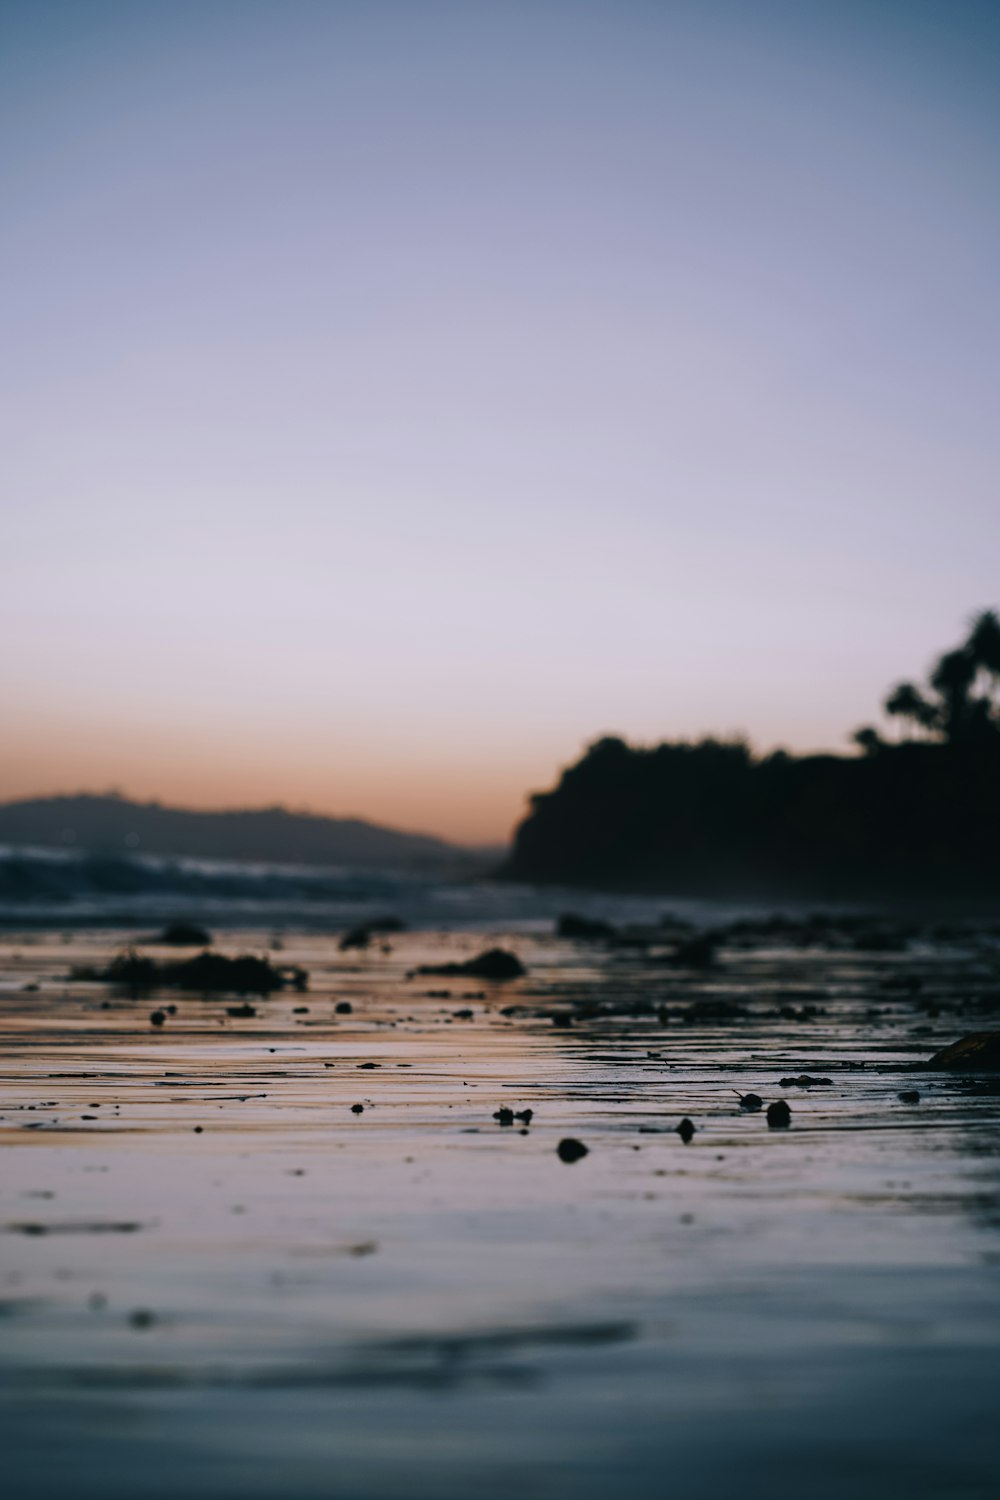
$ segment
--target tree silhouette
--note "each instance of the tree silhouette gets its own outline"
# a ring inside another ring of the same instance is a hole
[[[927,700],[913,684],[908,682],[900,682],[884,700],[884,710],[889,715],[910,721],[926,731],[934,732],[941,727],[940,708]]]
[[[871,726],[863,726],[854,732],[852,736],[853,741],[861,748],[864,753],[869,755],[874,754],[884,747],[884,742],[876,729]]]
[[[899,682],[886,699],[883,706],[886,713],[914,724],[931,738],[951,744],[981,744],[1000,741],[1000,619],[993,610],[982,610],[973,617],[968,638],[963,644],[939,657],[930,672],[927,690],[921,690],[909,682]],[[855,736],[856,742],[864,749],[869,748]]]

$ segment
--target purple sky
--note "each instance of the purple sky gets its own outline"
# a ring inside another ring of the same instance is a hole
[[[1000,252],[1000,6],[959,0],[846,3],[501,2],[7,1],[0,8],[0,168],[2,172],[0,682],[6,731],[0,797],[103,786],[200,805],[280,801],[477,839],[504,837],[534,790],[601,731],[643,740],[745,730],[759,746],[840,747],[892,684],[958,638],[972,609],[1000,603]]]

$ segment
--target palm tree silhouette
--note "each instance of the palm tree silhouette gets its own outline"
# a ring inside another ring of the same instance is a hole
[[[930,683],[943,700],[941,717],[946,738],[950,741],[961,739],[969,728],[972,708],[970,694],[978,669],[974,654],[964,646],[940,656],[930,676]]]
[[[941,728],[941,712],[939,707],[928,701],[912,683],[900,682],[885,699],[883,706],[886,713],[891,716],[910,721],[926,731],[932,732]]]
[[[979,671],[987,676],[987,688],[991,711],[996,712],[998,692],[1000,688],[1000,618],[993,610],[982,610],[973,617],[966,648],[971,654]]]

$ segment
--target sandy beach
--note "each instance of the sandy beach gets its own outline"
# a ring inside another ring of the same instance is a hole
[[[917,944],[889,953],[756,942],[726,947],[706,971],[666,965],[655,949],[621,950],[522,933],[403,934],[364,953],[341,953],[332,937],[286,937],[280,960],[309,970],[309,989],[252,1001],[255,1016],[230,1016],[241,1001],[173,993],[133,1000],[98,982],[67,982],[70,969],[105,962],[119,947],[115,933],[5,935],[0,950],[0,1204],[2,1441],[10,1500],[138,1496],[449,1497],[757,1494],[984,1496],[992,1493],[1000,1331],[1000,1091],[986,1079],[907,1070],[975,1025],[994,955],[984,940]],[[497,941],[520,955],[528,975],[506,983],[413,975],[419,965],[465,959]],[[219,952],[264,951],[260,933],[217,935]],[[791,1128],[769,1128],[764,1109],[779,1098],[791,1105]],[[588,1151],[569,1163],[556,1150],[569,1137]],[[675,1128],[687,1116],[696,1128],[687,1145]],[[505,1108],[531,1118],[500,1124]],[[753,1091],[765,1108],[740,1107]]]

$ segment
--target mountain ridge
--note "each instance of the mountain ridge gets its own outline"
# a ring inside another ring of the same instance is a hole
[[[398,831],[357,817],[338,818],[327,815],[291,811],[283,807],[202,810],[173,807],[154,801],[142,803],[117,794],[80,793],[21,799],[0,803],[0,844],[121,854],[145,854],[298,864],[423,868],[473,864],[484,859],[487,853],[459,846],[432,835]]]

